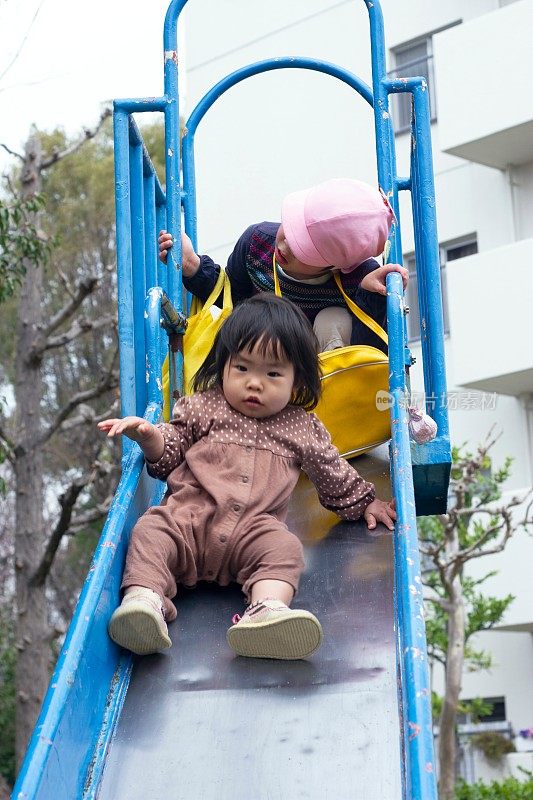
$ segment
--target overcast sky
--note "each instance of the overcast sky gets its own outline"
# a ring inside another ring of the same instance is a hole
[[[163,94],[163,23],[169,0],[26,0],[0,0],[0,142],[20,153],[32,122],[40,128],[51,129],[60,124],[71,134],[97,122],[102,102],[121,97],[143,97]],[[4,150],[0,148],[0,171],[10,159]]]

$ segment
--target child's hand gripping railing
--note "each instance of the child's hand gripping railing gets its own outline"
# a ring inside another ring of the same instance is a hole
[[[387,277],[391,420],[391,478],[397,515],[394,537],[396,617],[398,621],[397,634],[397,657],[400,676],[399,685],[400,716],[402,728],[402,747],[404,755],[404,798],[411,800],[436,800],[430,685],[428,668],[415,503],[408,425],[408,401],[405,358],[406,344],[405,307],[401,275],[392,272]]]

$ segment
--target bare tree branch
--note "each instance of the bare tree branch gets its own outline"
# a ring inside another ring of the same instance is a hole
[[[40,563],[29,582],[30,586],[43,586],[50,571],[54,558],[64,534],[68,531],[70,524],[75,504],[81,492],[94,480],[97,470],[96,464],[91,471],[75,479],[59,498],[59,502],[61,507],[61,513],[58,521],[51,535]]]
[[[439,554],[444,548],[445,543],[444,541],[440,543],[433,546],[429,546],[429,540],[421,540],[419,545],[419,549],[422,554],[429,556],[436,561]]]
[[[424,602],[429,602],[439,606],[444,610],[448,612],[452,609],[451,604],[444,598],[437,596],[424,596],[423,598]]]
[[[0,439],[4,444],[6,458],[13,467],[15,463],[15,444],[10,438],[5,431],[0,421]]]
[[[71,317],[81,304],[85,298],[93,292],[97,288],[99,281],[97,275],[88,275],[77,284],[75,293],[71,293],[71,301],[68,303],[53,316],[44,330],[44,336],[48,338],[60,325]],[[63,273],[59,273],[66,287],[67,289],[67,280]]]
[[[510,531],[506,531],[504,537],[498,545],[492,548],[485,549],[481,551],[470,554],[468,560],[472,560],[478,558],[482,556],[495,554],[500,552],[505,549],[507,542],[511,538],[513,534],[512,528]]]
[[[442,656],[438,654],[437,653],[435,649],[429,649],[428,651],[428,655],[433,659],[439,663],[445,668],[446,666],[446,659]]]
[[[512,521],[511,517],[500,511],[500,515],[506,518],[498,524],[490,526],[484,530],[483,534],[469,547],[458,551],[453,560],[462,565],[467,561],[476,556],[476,550],[481,554],[489,552],[481,549],[490,538],[498,535],[505,526],[504,543],[512,536],[513,530]]]
[[[523,519],[519,522],[513,524],[512,516],[509,513],[505,520],[505,532],[499,543],[493,547],[477,552],[469,552],[467,560],[478,558],[484,555],[489,555],[497,553],[504,550],[508,541],[519,528],[526,528],[533,525],[533,520],[530,516],[530,511],[533,504],[533,500],[528,506]],[[500,509],[500,512],[503,516],[503,512]]]
[[[70,485],[59,498],[61,513],[49,539],[41,560],[30,581],[31,586],[43,586],[49,574],[56,554],[62,539],[66,535],[71,535],[81,530],[89,524],[105,516],[113,500],[113,494],[108,495],[105,500],[86,512],[73,517],[75,506],[78,498],[82,491],[92,484],[98,475],[104,475],[112,470],[111,466],[100,459],[101,450],[89,471],[74,479]]]
[[[515,530],[532,524],[533,520],[529,518],[529,511],[533,501],[531,501],[522,520],[518,522],[514,522],[512,516],[511,509],[521,506],[531,495],[529,491],[523,498],[513,497],[506,506],[495,507],[492,509],[482,509],[483,512],[489,514],[493,517],[503,518],[498,524],[491,525],[484,530],[481,536],[467,548],[458,551],[456,559],[463,563],[472,558],[487,553],[498,552],[502,549]],[[493,550],[485,550],[474,556],[476,550],[479,550],[488,541],[490,537],[496,534],[503,529],[505,528],[504,537],[502,541],[503,547]]]
[[[80,408],[80,414],[74,417],[70,417],[61,424],[60,429],[63,431],[70,430],[83,424],[96,424],[101,421],[115,415],[119,405],[118,399],[115,399],[107,409],[102,414],[97,415],[92,407],[81,405]]]
[[[84,135],[79,141],[66,148],[62,151],[54,150],[50,156],[42,159],[41,168],[43,170],[48,168],[55,164],[59,161],[75,153],[89,140],[95,137],[101,128],[106,119],[111,115],[111,109],[107,106],[101,114],[99,121],[93,129],[88,128],[84,129]]]
[[[475,506],[460,508],[454,508],[450,513],[450,517],[474,516],[478,514],[485,514],[491,516],[496,516],[502,512],[502,508],[506,509],[522,505],[531,495],[532,491],[530,490],[522,497],[515,496],[509,500],[505,506],[497,506],[493,504],[486,505],[482,504]]]
[[[59,266],[55,266],[56,272],[59,276],[65,290],[68,295],[72,300],[74,298],[75,294],[72,289],[71,283],[68,279],[66,274],[63,272]]]
[[[17,152],[12,150],[4,143],[0,143],[0,147],[1,147],[10,155],[19,159],[24,162],[24,156],[21,154]]]
[[[38,441],[37,446],[41,446],[45,444],[57,430],[65,420],[69,417],[73,410],[83,403],[96,398],[108,391],[118,386],[118,373],[113,369],[114,359],[109,371],[97,386],[73,396],[69,402],[58,413],[54,421],[42,435]]]
[[[38,80],[24,81],[20,81],[16,83],[0,87],[0,94],[18,89],[42,85],[61,77],[61,75],[55,75],[51,74]]]
[[[116,319],[114,315],[107,315],[97,320],[89,320],[85,317],[81,317],[75,321],[71,328],[67,331],[55,337],[48,338],[44,345],[34,348],[30,357],[39,358],[44,352],[61,347],[73,341],[85,333],[99,329],[103,327],[109,327],[114,328],[116,323]]]
[[[59,501],[62,510],[58,521],[48,541],[42,560],[28,583],[32,586],[43,586],[51,567],[56,553],[62,538],[69,526],[74,506],[79,495],[84,488],[87,482],[87,477],[76,479],[60,497]]]
[[[16,52],[11,60],[0,75],[0,80],[2,80],[14,64],[22,51],[34,24],[45,0],[41,0],[25,33],[22,39]]]
[[[80,514],[73,519],[66,533],[69,535],[74,534],[84,529],[87,525],[97,521],[106,515],[109,510],[113,499],[113,495],[109,495],[103,502],[94,507],[94,509],[83,514]]]

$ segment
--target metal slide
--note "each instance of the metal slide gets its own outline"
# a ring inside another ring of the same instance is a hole
[[[292,501],[288,526],[305,540],[307,568],[296,604],[316,612],[324,625],[325,641],[319,652],[307,661],[281,662],[235,658],[224,638],[233,614],[243,608],[241,591],[208,586],[180,593],[177,601],[178,619],[169,627],[174,644],[169,654],[137,659],[98,795],[101,800],[139,800],[173,798],[247,798],[277,800],[289,798],[396,800],[401,796],[401,783],[394,637],[392,536],[381,525],[379,535],[370,535],[364,523],[343,523],[319,506],[313,486],[302,479]],[[377,485],[381,494],[389,491],[387,447],[380,456],[358,458],[358,467]]]
[[[378,0],[365,0],[369,14],[373,80],[372,88],[341,67],[312,59],[290,57],[259,62],[227,76],[205,95],[187,121],[180,164],[177,53],[177,19],[187,0],[171,0],[164,24],[165,84],[163,97],[114,102],[119,320],[122,413],[159,420],[163,409],[162,372],[170,375],[169,392],[181,384],[182,364],[176,342],[183,329],[179,235],[169,270],[157,261],[156,231],[164,227],[179,234],[182,208],[187,232],[196,246],[194,136],[199,122],[219,96],[241,80],[271,69],[300,68],[322,72],[348,84],[374,111],[379,182],[398,212],[398,191],[411,192],[417,257],[419,311],[423,326],[422,355],[426,396],[432,398],[439,437],[428,445],[416,446],[409,442],[406,408],[410,355],[406,337],[405,310],[400,276],[394,273],[387,278],[392,443],[356,460],[358,469],[377,485],[380,496],[394,495],[399,516],[393,536],[383,528],[371,535],[362,523],[343,523],[319,506],[313,489],[303,478],[292,499],[289,524],[306,544],[307,568],[296,604],[313,610],[322,621],[326,637],[322,649],[307,661],[287,663],[235,658],[224,640],[232,615],[243,607],[240,591],[207,585],[178,596],[179,617],[170,627],[175,646],[166,654],[134,660],[107,637],[107,623],[116,605],[129,534],[140,513],[163,496],[164,484],[147,477],[139,447],[125,443],[122,476],[12,796],[17,800],[161,800],[197,797],[207,800],[285,800],[295,798],[353,800],[436,800],[429,687],[415,514],[444,512],[451,459],[447,417],[444,349],[427,86],[423,78],[388,80],[385,69],[383,21]],[[409,92],[413,99],[411,175],[397,176],[389,94]],[[131,114],[147,111],[165,114],[166,192],[161,187]],[[399,223],[391,241],[390,261],[402,262]]]

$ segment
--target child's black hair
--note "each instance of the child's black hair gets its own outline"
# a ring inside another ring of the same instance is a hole
[[[290,301],[270,293],[260,293],[240,303],[225,321],[218,332],[208,356],[194,377],[193,384],[194,391],[202,391],[222,385],[224,368],[228,360],[243,350],[251,350],[259,343],[262,354],[271,349],[276,357],[284,357],[293,365],[295,374],[294,389],[291,403],[309,410],[316,406],[320,397],[321,387],[317,350],[318,344],[310,323],[301,310]]]

